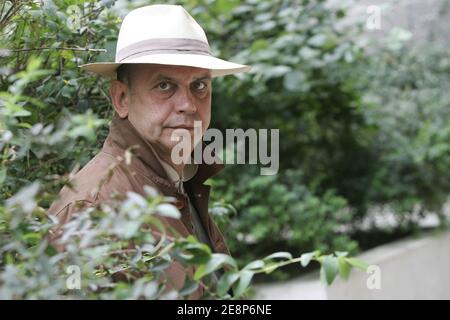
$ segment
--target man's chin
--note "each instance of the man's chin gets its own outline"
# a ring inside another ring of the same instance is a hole
[[[194,148],[194,143],[192,138],[192,140],[188,142],[182,141],[184,142],[176,141],[168,141],[164,143],[165,150],[166,150],[170,153],[174,153],[178,155],[180,155],[184,157],[184,153],[187,153],[189,157],[190,156]]]

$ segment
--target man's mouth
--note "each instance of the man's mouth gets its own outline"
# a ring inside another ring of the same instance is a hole
[[[185,125],[182,125],[178,126],[172,126],[167,128],[176,129],[181,129],[192,130],[195,128],[192,126]]]

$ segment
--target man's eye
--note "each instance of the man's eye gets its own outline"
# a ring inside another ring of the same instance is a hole
[[[206,89],[207,85],[203,82],[195,82],[193,85],[194,89],[200,91]]]
[[[171,89],[171,83],[167,82],[162,82],[158,84],[157,87],[159,89],[162,91],[167,91]]]

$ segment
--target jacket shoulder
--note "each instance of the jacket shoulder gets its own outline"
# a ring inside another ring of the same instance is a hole
[[[127,165],[115,156],[105,152],[101,151],[84,166],[81,170],[76,173],[70,181],[70,186],[64,186],[60,191],[58,200],[55,201],[49,209],[49,213],[55,215],[69,205],[79,202],[95,204],[108,200],[115,195],[124,195],[129,191],[141,193],[144,185],[148,185],[159,189],[151,179],[142,175],[141,168],[137,165]]]
[[[63,211],[74,208],[76,204],[96,204],[100,192],[103,186],[108,183],[108,177],[114,175],[118,171],[116,167],[120,162],[112,156],[106,153],[100,152],[93,158],[79,171],[70,179],[70,184],[63,187],[59,193],[58,198],[55,202],[53,202],[48,211],[51,215],[59,215]]]

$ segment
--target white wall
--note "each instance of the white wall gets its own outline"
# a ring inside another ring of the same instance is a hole
[[[352,272],[350,279],[346,282],[338,280],[326,289],[328,299],[450,299],[450,231],[434,235],[429,235],[419,239],[408,239],[381,246],[366,252],[360,256],[363,261],[380,266],[381,289],[370,290],[367,286],[367,280],[372,275],[361,272]]]
[[[255,285],[255,299],[270,300],[292,300],[361,299],[365,300],[374,299],[450,299],[450,232],[443,232],[435,235],[430,234],[417,239],[412,238],[398,241],[375,248],[362,254],[360,258],[369,263],[378,265],[381,271],[380,284],[380,290],[370,290],[367,286],[367,280],[371,275],[358,270],[353,270],[347,282],[337,279],[330,287],[326,287],[320,280],[318,271],[286,281]]]

